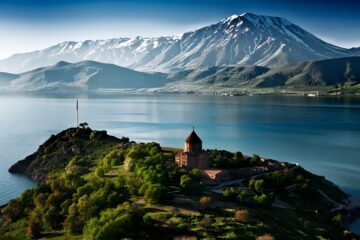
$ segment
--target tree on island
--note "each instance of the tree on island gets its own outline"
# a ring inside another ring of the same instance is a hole
[[[86,122],[82,122],[84,123],[80,123],[79,126],[79,127],[84,129],[88,127],[90,125]]]

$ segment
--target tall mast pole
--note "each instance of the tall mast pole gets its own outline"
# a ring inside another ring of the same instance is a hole
[[[79,109],[78,100],[77,98],[76,104],[77,118],[77,126],[76,127],[80,126],[79,125]]]

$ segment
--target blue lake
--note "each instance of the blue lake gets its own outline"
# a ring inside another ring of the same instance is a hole
[[[188,135],[194,125],[206,148],[220,148],[234,151],[239,150],[246,154],[256,153],[262,156],[284,161],[298,163],[314,173],[325,176],[351,194],[360,196],[360,98],[353,97],[343,98],[323,98],[268,96],[232,97],[181,95],[121,95],[116,97],[92,96],[79,96],[80,114],[80,121],[87,121],[93,129],[104,129],[116,137],[126,136],[137,141],[156,141],[166,146],[182,147],[184,138]],[[33,186],[33,182],[24,177],[9,174],[7,170],[12,164],[33,152],[51,135],[76,124],[75,101],[73,97],[0,96],[0,205],[20,194],[23,190]]]

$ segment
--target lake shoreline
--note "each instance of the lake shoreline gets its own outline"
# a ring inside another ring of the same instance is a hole
[[[112,97],[114,98],[129,95],[139,96],[143,95],[148,96],[175,95],[209,96],[234,97],[255,97],[259,96],[282,97],[293,97],[316,98],[347,98],[351,97],[360,98],[360,93],[329,93],[317,90],[318,89],[308,89],[303,91],[299,91],[291,89],[280,89],[276,90],[266,89],[210,89],[207,88],[202,91],[191,90],[177,91],[165,91],[161,89],[107,89],[97,90],[75,91],[23,91],[1,91],[0,96],[9,96],[50,97],[66,97],[70,98],[77,97],[102,97]]]

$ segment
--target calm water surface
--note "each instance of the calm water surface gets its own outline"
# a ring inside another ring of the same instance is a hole
[[[226,97],[183,95],[131,95],[114,98],[94,97],[80,97],[80,120],[88,122],[93,129],[106,129],[111,134],[119,137],[126,136],[137,141],[156,141],[164,145],[182,147],[183,140],[194,126],[202,139],[206,148],[221,148],[229,150],[239,150],[247,154],[257,153],[263,156],[279,160],[299,163],[308,170],[326,177],[354,195],[360,196],[360,98],[319,98],[260,96],[256,97]],[[74,98],[63,98],[0,96],[0,204],[4,203],[20,194],[23,190],[33,186],[33,182],[23,177],[8,174],[7,170],[12,164],[36,150],[38,146],[50,136],[66,128],[74,126],[76,119]]]

